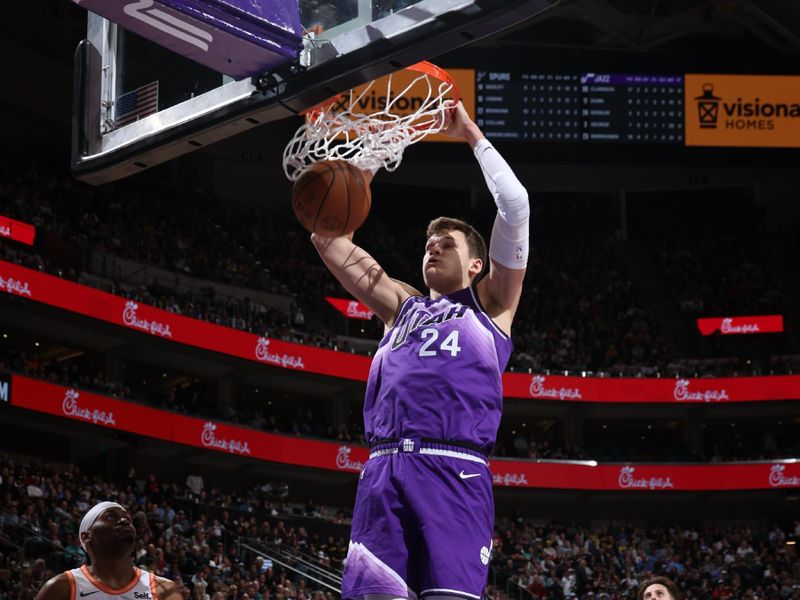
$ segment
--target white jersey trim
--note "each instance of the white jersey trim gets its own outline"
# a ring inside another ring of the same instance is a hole
[[[453,594],[457,594],[461,596],[464,596],[478,600],[480,600],[481,596],[458,590],[447,589],[441,588],[435,588],[433,589],[428,589],[421,592],[420,596],[430,593]]]

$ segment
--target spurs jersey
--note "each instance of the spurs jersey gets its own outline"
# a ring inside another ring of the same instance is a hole
[[[70,600],[158,600],[156,589],[156,576],[146,571],[134,568],[135,573],[129,584],[119,589],[113,589],[92,577],[87,567],[84,565],[66,572],[70,587]]]
[[[370,369],[364,407],[365,429],[368,441],[372,444],[384,439],[403,438],[426,438],[464,442],[477,446],[488,455],[493,450],[502,410],[502,375],[513,348],[511,340],[494,323],[484,311],[473,288],[469,287],[434,300],[429,297],[411,296],[403,303],[394,326],[381,341]]]

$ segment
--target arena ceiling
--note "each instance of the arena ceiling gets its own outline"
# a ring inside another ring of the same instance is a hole
[[[706,0],[562,0],[559,5],[541,16],[532,24],[527,24],[498,36],[497,41],[541,45],[644,51],[653,50],[691,50],[703,45],[715,44],[726,39],[739,41],[743,38],[750,38],[775,52],[783,54],[797,54],[800,50],[800,3],[781,0]]]

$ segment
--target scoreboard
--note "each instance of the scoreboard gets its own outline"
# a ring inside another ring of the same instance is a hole
[[[584,142],[684,145],[684,77],[679,75],[612,74],[596,73],[569,74],[477,70],[475,74],[475,117],[487,138],[525,141]]]

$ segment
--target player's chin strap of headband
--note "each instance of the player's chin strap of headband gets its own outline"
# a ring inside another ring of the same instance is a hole
[[[474,153],[481,167],[488,187],[493,196],[498,209],[492,232],[489,251],[490,258],[509,269],[526,269],[529,252],[529,234],[530,206],[527,192],[506,162],[488,140],[482,139],[474,146]]]

